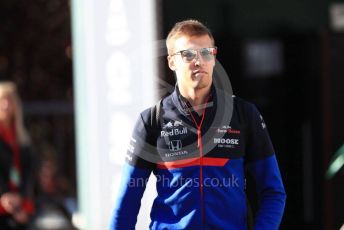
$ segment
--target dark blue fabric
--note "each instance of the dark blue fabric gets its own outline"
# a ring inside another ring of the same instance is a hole
[[[253,162],[248,164],[248,170],[253,177],[255,181],[260,204],[258,212],[255,217],[254,229],[257,230],[274,229],[278,229],[280,222],[282,218],[285,204],[286,196],[284,188],[282,182],[280,173],[278,167],[277,161],[275,155],[274,155],[261,160]]]
[[[215,161],[219,160],[226,164],[202,165],[197,162],[182,166],[164,167],[165,163],[172,164],[187,160],[200,159],[199,150],[197,146],[197,132],[185,105],[177,90],[161,102],[161,123],[157,130],[152,130],[150,108],[142,112],[136,124],[127,154],[127,162],[124,167],[123,181],[112,221],[111,229],[134,229],[140,207],[140,203],[145,187],[145,182],[152,171],[157,178],[157,196],[154,200],[150,214],[151,220],[150,229],[247,229],[247,209],[245,189],[245,166],[255,180],[260,206],[255,218],[254,229],[277,229],[282,219],[286,196],[273,147],[264,120],[255,106],[235,96],[232,118],[228,123],[217,123],[213,121],[219,106],[225,106],[217,99],[218,95],[213,87],[211,101],[211,106],[207,108],[202,130],[202,141],[204,146],[203,157]]]
[[[152,170],[143,169],[129,165],[130,164],[125,163],[123,167],[122,179],[119,193],[116,205],[114,211],[111,223],[110,229],[122,229],[128,230],[135,229],[135,225],[137,220],[137,216],[139,211],[141,202],[140,202],[146,187],[146,183]]]

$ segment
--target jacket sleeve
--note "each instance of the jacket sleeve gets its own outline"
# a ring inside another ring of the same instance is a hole
[[[147,169],[143,169],[129,165],[127,162],[123,167],[122,181],[121,184],[119,194],[117,198],[117,202],[115,206],[113,215],[110,227],[111,230],[134,230],[137,220],[137,216],[139,212],[141,204],[141,199],[143,195],[151,171]]]
[[[116,200],[116,204],[113,213],[110,225],[110,230],[134,229],[137,221],[137,216],[139,212],[141,204],[141,199],[144,192],[150,175],[155,166],[153,157],[156,150],[154,143],[154,136],[145,121],[146,119],[141,115],[135,125],[135,127],[127,150],[126,161],[123,167],[122,173],[122,177],[118,195]]]
[[[249,115],[247,145],[247,167],[248,171],[252,176],[255,182],[259,201],[259,207],[254,219],[254,229],[257,230],[264,229],[277,230],[281,222],[284,210],[286,198],[286,195],[281,176],[276,157],[264,120],[254,105],[252,105],[249,111]]]

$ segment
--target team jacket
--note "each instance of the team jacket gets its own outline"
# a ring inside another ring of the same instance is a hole
[[[157,195],[153,203],[150,214],[151,220],[150,229],[225,229],[234,230],[247,229],[247,208],[245,190],[245,168],[254,178],[259,199],[259,211],[255,214],[254,229],[270,230],[278,229],[284,210],[286,196],[273,148],[263,119],[255,106],[237,97],[233,97],[213,87],[202,116],[191,110],[191,106],[181,97],[177,86],[175,91],[170,95],[162,100],[158,123],[150,108],[141,113],[135,126],[128,150],[121,187],[111,223],[111,229],[135,229],[141,199],[149,176],[153,172],[157,179],[156,185]]]

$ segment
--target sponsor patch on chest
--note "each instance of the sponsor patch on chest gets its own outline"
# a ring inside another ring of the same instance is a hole
[[[185,127],[181,127],[183,128],[174,128],[166,130],[161,130],[160,135],[162,137],[175,136],[180,135],[187,134],[187,128]]]

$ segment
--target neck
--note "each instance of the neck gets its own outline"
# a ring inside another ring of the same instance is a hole
[[[188,101],[189,101],[193,108],[198,114],[202,114],[204,110],[204,106],[203,105],[205,104],[210,93],[210,87],[206,87],[208,88],[196,89],[185,89],[179,88],[181,95]]]
[[[0,120],[0,126],[4,128],[5,129],[11,129],[12,125],[11,126],[11,122],[6,120],[5,122],[5,120],[3,121]]]

